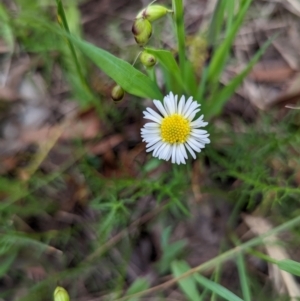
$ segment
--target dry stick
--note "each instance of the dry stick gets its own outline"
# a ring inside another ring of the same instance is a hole
[[[123,230],[114,236],[103,245],[97,249],[91,254],[82,262],[83,264],[93,260],[98,257],[102,255],[103,253],[116,244],[125,236],[129,233],[133,231],[138,225],[146,223],[154,217],[168,205],[169,204],[165,202],[156,208],[152,211],[149,212],[137,219],[129,225],[129,227]]]
[[[280,232],[286,229],[291,227],[300,222],[300,216],[299,216],[273,229],[262,235],[247,242],[240,246],[234,248],[200,265],[195,267],[184,273],[180,276],[172,279],[163,283],[141,292],[119,298],[114,301],[121,301],[126,300],[130,298],[135,298],[158,291],[162,289],[165,289],[175,284],[179,281],[194,274],[194,273],[206,270],[214,266],[223,262],[223,261],[231,259],[236,253],[244,251],[248,248],[253,247],[259,244],[264,242],[263,240],[269,236],[276,233]]]

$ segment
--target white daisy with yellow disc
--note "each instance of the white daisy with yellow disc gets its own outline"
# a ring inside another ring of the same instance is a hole
[[[141,135],[143,139],[147,144],[147,152],[153,151],[153,156],[167,161],[171,159],[171,163],[185,164],[188,157],[187,149],[195,160],[196,156],[195,152],[201,152],[201,149],[205,148],[205,144],[210,143],[209,135],[206,130],[200,129],[209,123],[203,121],[203,114],[198,119],[193,120],[198,112],[200,111],[200,105],[190,97],[185,102],[185,96],[182,96],[178,103],[178,95],[175,95],[171,92],[164,97],[163,105],[158,99],[153,101],[159,113],[148,107],[144,113],[144,118],[154,121],[145,124],[141,131]]]

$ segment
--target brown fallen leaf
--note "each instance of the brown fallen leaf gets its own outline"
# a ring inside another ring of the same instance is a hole
[[[287,89],[282,93],[278,96],[272,99],[268,104],[268,108],[279,106],[280,107],[292,106],[299,102],[300,100],[300,73],[297,73],[291,81]]]
[[[258,82],[273,83],[279,83],[284,82],[295,73],[289,66],[282,66],[267,68],[267,69],[262,66],[258,66],[249,74],[249,78],[254,80]]]
[[[106,152],[107,152],[119,144],[123,141],[124,141],[124,137],[122,135],[118,134],[111,136],[102,140],[98,143],[94,145],[90,146],[88,146],[88,150],[92,153],[96,155],[100,155],[105,153]]]
[[[21,138],[20,138],[23,143],[40,143],[47,140],[54,135],[52,133],[61,132],[59,139],[62,140],[69,140],[78,138],[85,139],[93,139],[101,133],[101,124],[99,118],[94,111],[82,116],[82,117],[75,116],[71,118],[66,120],[60,124],[52,126],[47,125],[41,128],[37,129],[27,130],[21,133]]]
[[[291,298],[292,301],[296,301],[300,295],[300,289],[298,284],[292,275],[286,272],[279,269],[277,265],[271,264],[270,265],[272,273],[272,278],[275,289],[280,293],[282,293],[282,289],[285,288]],[[244,215],[243,218],[244,221],[253,233],[259,236],[264,234],[272,230],[273,226],[265,218],[251,215]],[[278,239],[275,234],[265,239],[264,240],[266,252],[267,252],[269,256],[277,260],[289,259],[289,256],[283,247],[279,243]]]

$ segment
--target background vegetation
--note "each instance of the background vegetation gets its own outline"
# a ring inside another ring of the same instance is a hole
[[[125,0],[119,1],[63,1],[5,0],[0,3],[0,157],[0,300],[51,300],[56,285],[65,286],[72,300],[192,300],[296,300],[300,295],[299,282],[299,174],[299,111],[296,104],[299,96],[299,5],[291,1],[186,1],[184,15],[185,33],[176,31],[182,24],[172,22],[171,14],[153,24],[153,36],[146,48],[158,56],[155,74],[158,87],[153,83],[154,73],[143,68],[139,61],[128,72],[139,70],[149,76],[149,86],[127,85],[125,99],[115,104],[110,98],[111,89],[119,80],[126,84],[128,80],[118,69],[126,61],[132,64],[140,50],[131,34],[131,27],[137,13],[149,3]],[[150,99],[166,94],[171,90],[193,96],[202,103],[202,111],[209,122],[211,144],[194,160],[183,166],[176,166],[157,160],[146,153],[140,135],[143,108],[151,104]],[[105,65],[106,54],[96,46],[114,55],[115,69]],[[171,0],[158,2],[171,8]],[[163,49],[168,52],[161,53],[154,49]]]

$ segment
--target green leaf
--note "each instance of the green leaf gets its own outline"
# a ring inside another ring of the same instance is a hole
[[[13,31],[10,24],[10,17],[4,5],[0,4],[0,35],[2,39],[6,42],[11,52],[13,51],[14,43],[14,38]]]
[[[226,300],[231,301],[244,301],[244,300],[237,296],[227,289],[219,284],[216,283],[199,274],[195,274],[194,277],[196,281],[204,287],[207,288],[213,292],[220,296]]]
[[[283,260],[281,260],[277,262],[277,266],[280,267],[278,268],[285,271],[296,276],[300,276],[300,263],[293,260],[287,259]]]
[[[178,47],[179,59],[180,68],[183,75],[186,70],[185,67],[186,61],[185,36],[186,38],[184,23],[184,11],[183,0],[172,0],[172,5],[174,12],[173,17],[174,15],[174,25],[176,33]]]
[[[207,39],[209,47],[215,45],[217,40],[219,37],[223,23],[224,18],[224,14],[225,8],[227,1],[219,0],[218,1],[214,9],[212,19],[209,26]]]
[[[67,45],[70,51],[70,52],[69,56],[72,58],[72,62],[74,62],[75,68],[74,72],[70,70],[74,69],[72,68],[72,64],[68,63],[68,68],[67,68],[70,72],[69,80],[73,83],[74,88],[80,87],[83,89],[78,89],[80,92],[81,90],[85,93],[80,93],[82,97],[79,97],[88,100],[92,99],[92,93],[86,81],[83,70],[82,71],[82,66],[79,61],[75,48],[72,42],[69,39]],[[70,30],[66,14],[61,0],[56,0],[57,4],[57,12],[59,23],[63,29],[64,29],[67,34],[70,34]],[[76,33],[73,26],[74,22],[71,22],[73,29],[73,34]],[[75,21],[76,23],[76,19],[72,18],[71,17],[71,21]],[[78,78],[78,79],[74,76],[77,72]],[[73,13],[75,10],[75,8],[73,8]],[[69,12],[72,11],[69,8]],[[75,15],[77,14],[72,14]],[[77,84],[78,81],[78,86]]]
[[[245,264],[243,255],[242,253],[238,253],[237,256],[237,265],[239,274],[240,282],[243,294],[243,297],[245,301],[251,301],[251,297],[248,279],[246,272]]]
[[[200,295],[197,288],[197,285],[193,276],[186,278],[179,281],[179,285],[182,290],[190,301],[200,301],[201,299]],[[184,261],[175,261],[171,264],[172,272],[174,276],[174,277],[178,277],[186,272],[190,269],[189,265]]]
[[[232,45],[235,37],[244,19],[245,15],[252,0],[247,0],[242,3],[235,21],[233,23],[227,35],[222,44],[218,47],[213,56],[211,62],[209,69],[208,78],[209,82],[217,82],[227,60],[230,48]]]
[[[211,96],[208,102],[203,104],[204,108],[203,110],[206,114],[207,118],[211,119],[210,118],[219,114],[227,100],[233,95],[235,91],[241,84],[244,79],[248,74],[274,39],[275,39],[277,35],[275,35],[266,42],[264,44],[262,47],[255,55],[250,61],[244,70],[230,81],[221,91]]]
[[[171,262],[176,259],[176,258],[183,250],[186,246],[187,245],[187,241],[185,240],[179,240],[179,241],[166,245],[163,249],[163,253],[162,257],[159,262],[158,265],[159,272],[162,274],[168,271],[169,271],[170,265]]]
[[[147,279],[143,278],[137,278],[132,284],[129,288],[126,293],[126,295],[130,295],[138,293],[147,289],[150,287],[149,281]],[[139,299],[137,298],[129,298],[128,301],[136,301]]]
[[[226,37],[230,33],[233,21],[234,16],[235,4],[236,3],[235,0],[227,0],[226,3],[227,20],[226,23]]]
[[[186,59],[185,66],[184,86],[186,92],[191,95],[192,95],[195,99],[198,87],[194,68],[191,62],[187,60]]]
[[[157,49],[149,48],[145,48],[146,51],[156,57],[156,58],[161,66],[167,70],[168,74],[174,77],[178,85],[180,85],[182,89],[184,88],[184,84],[179,67],[173,55],[170,51]]]
[[[159,89],[155,83],[147,76],[136,69],[126,61],[120,59],[108,52],[89,43],[77,38],[68,35],[68,37],[77,48],[78,48],[101,69],[105,73],[110,77],[118,84],[128,93],[141,97],[145,98],[149,98],[161,100],[163,97]]]
[[[12,265],[16,258],[17,254],[17,252],[13,251],[14,252],[10,252],[10,254],[8,254],[3,258],[2,256],[2,263],[0,265],[0,278],[1,278],[6,274],[10,267]]]

